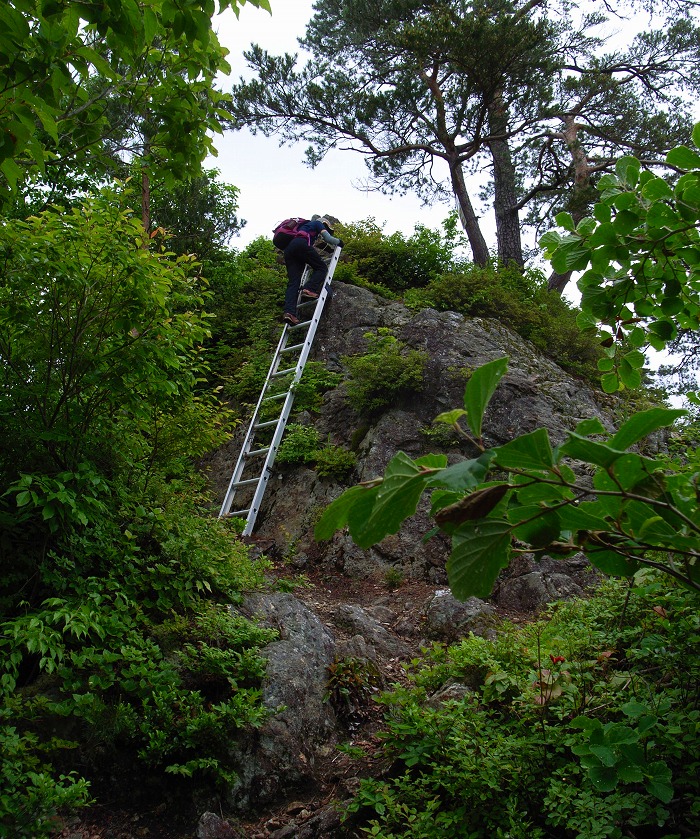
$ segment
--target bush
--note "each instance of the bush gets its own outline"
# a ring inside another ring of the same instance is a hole
[[[315,456],[321,445],[319,433],[313,427],[291,423],[286,428],[284,437],[279,447],[275,460],[278,464],[305,464],[315,460]]]
[[[318,450],[315,457],[315,468],[318,475],[323,478],[328,478],[337,481],[342,481],[347,480],[357,464],[357,457],[354,452],[342,447],[328,445]]]
[[[428,357],[427,353],[417,350],[409,349],[391,334],[391,330],[381,327],[376,334],[368,333],[364,334],[369,344],[367,354],[343,357],[342,362],[347,366],[352,377],[347,385],[348,399],[359,412],[374,413],[392,404],[395,400],[412,392],[422,390],[424,386],[424,372]]]
[[[342,261],[336,276],[343,281],[362,285],[377,293],[392,296],[409,288],[425,286],[434,277],[449,269],[453,261],[453,253],[460,236],[457,230],[456,216],[454,214],[445,222],[443,231],[433,231],[417,223],[413,236],[406,238],[399,232],[386,236],[372,218],[344,227],[342,233],[345,244]]]
[[[351,812],[374,812],[366,832],[383,839],[402,836],[425,839],[576,836],[599,837],[691,835],[700,828],[699,693],[698,619],[695,596],[668,581],[646,576],[633,591],[619,581],[608,582],[591,600],[555,604],[546,618],[526,626],[502,626],[494,643],[474,636],[450,648],[437,644],[422,661],[414,662],[413,686],[384,695],[388,729],[385,757],[394,761],[391,776],[363,781]],[[427,698],[446,684],[463,685],[464,699],[439,702]]]
[[[33,839],[54,834],[58,812],[80,808],[90,803],[89,784],[83,779],[79,779],[74,772],[59,774],[45,761],[48,754],[69,749],[76,744],[57,740],[41,743],[38,737],[30,732],[22,734],[13,726],[4,723],[12,716],[5,711],[0,711],[0,770],[4,782],[0,794],[0,836],[16,839]]]
[[[204,386],[209,317],[202,311],[208,296],[191,260],[142,246],[143,228],[123,206],[124,197],[108,191],[76,209],[0,225],[0,245],[6,270],[0,286],[4,317],[0,319],[1,411],[6,418],[0,455],[0,558],[5,569],[0,580],[0,705],[3,790],[0,794],[1,835],[43,837],[56,830],[50,822],[57,812],[86,804],[89,782],[111,775],[117,763],[137,791],[141,777],[172,774],[200,780],[208,786],[230,781],[236,769],[227,744],[243,725],[257,725],[264,716],[259,690],[262,670],[259,648],[272,636],[219,610],[262,583],[266,562],[254,562],[224,524],[211,518],[201,479],[193,476],[193,460],[216,445],[229,414]],[[71,741],[59,739],[56,732],[69,732]]]
[[[295,424],[289,424],[277,453],[276,462],[284,464],[312,464],[320,477],[331,478],[339,481],[346,479],[355,466],[357,461],[356,454],[342,447],[322,444],[319,433],[312,427]]]

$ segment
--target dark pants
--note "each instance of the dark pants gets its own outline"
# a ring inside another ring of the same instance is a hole
[[[309,290],[319,293],[323,285],[328,269],[326,264],[318,252],[308,244],[305,238],[296,237],[284,248],[283,252],[288,278],[288,283],[285,296],[284,311],[296,315],[300,282],[306,265],[312,268],[311,276],[305,285]]]

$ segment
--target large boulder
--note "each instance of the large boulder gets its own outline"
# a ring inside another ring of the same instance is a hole
[[[261,728],[246,732],[234,747],[239,768],[239,779],[229,792],[228,802],[236,810],[246,810],[269,803],[283,792],[312,778],[317,749],[323,744],[333,740],[336,722],[333,708],[325,699],[329,667],[335,657],[335,640],[316,615],[290,593],[250,594],[238,608],[246,616],[279,631],[280,639],[268,645],[264,652],[267,662],[263,690],[263,702],[271,715]]]

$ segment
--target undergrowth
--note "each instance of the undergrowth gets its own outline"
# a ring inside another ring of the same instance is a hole
[[[350,810],[366,834],[377,838],[448,839],[595,837],[673,837],[697,835],[700,825],[700,693],[699,621],[696,597],[668,581],[645,576],[631,590],[622,582],[610,581],[591,599],[558,603],[542,620],[522,626],[504,624],[494,641],[473,636],[452,648],[437,644],[412,664],[412,685],[383,695],[381,702],[386,708],[385,755],[393,764],[385,777],[364,780]],[[440,702],[436,695],[447,684],[459,687],[463,698]]]

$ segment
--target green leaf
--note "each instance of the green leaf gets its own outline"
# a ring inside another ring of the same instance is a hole
[[[571,232],[575,231],[575,225],[572,217],[570,213],[566,212],[560,212],[555,216],[555,220],[556,224],[566,230]]]
[[[528,434],[523,435],[504,445],[494,449],[495,462],[501,469],[550,469],[554,464],[552,449],[546,429],[540,428]]]
[[[447,456],[443,454],[430,453],[417,458],[412,462],[418,467],[436,470],[441,470],[445,468],[447,464]]]
[[[589,244],[594,247],[607,244],[612,244],[617,242],[617,234],[613,226],[610,222],[606,222],[600,224],[592,235],[589,240]]]
[[[658,230],[666,228],[673,229],[678,223],[678,219],[675,213],[666,204],[660,203],[655,203],[649,209],[646,220],[647,227],[653,230]]]
[[[624,452],[616,450],[609,445],[590,440],[573,432],[569,432],[568,439],[559,449],[561,453],[569,457],[607,468],[613,464]]]
[[[347,525],[350,509],[363,497],[371,495],[373,504],[376,497],[377,488],[358,485],[347,489],[325,509],[314,530],[314,535],[317,542],[331,539],[334,533]]]
[[[529,475],[524,476],[520,476],[516,479],[528,482],[521,487],[517,487],[517,500],[521,505],[526,506],[550,502],[557,503],[572,496],[571,490],[564,486],[560,486],[549,483],[530,483],[531,479]]]
[[[627,558],[614,551],[604,549],[592,548],[586,548],[586,554],[592,564],[604,573],[612,576],[631,577],[638,571],[640,566],[638,562]]]
[[[449,425],[454,425],[464,416],[468,413],[462,409],[455,409],[448,412],[444,412],[438,415],[432,422],[436,422],[445,423]]]
[[[488,519],[477,523],[469,522],[464,524],[453,534],[451,555],[447,563],[448,580],[454,596],[461,601],[473,596],[484,598],[489,596],[499,572],[509,562],[512,526],[506,520]]]
[[[630,389],[635,389],[641,386],[641,374],[639,370],[633,367],[623,358],[620,362],[618,369],[618,374],[620,379],[625,386]]]
[[[391,460],[386,469],[383,482],[378,486],[374,503],[372,507],[367,506],[361,510],[356,505],[349,510],[348,525],[353,539],[359,547],[367,548],[377,543],[387,536],[397,532],[405,519],[414,513],[431,473],[424,470],[403,452],[398,452]]]
[[[608,223],[611,219],[611,210],[609,206],[600,202],[595,205],[593,209],[593,213],[595,218],[602,223]]]
[[[625,783],[641,783],[644,779],[644,775],[640,766],[636,765],[621,765],[617,767],[617,772],[620,780]]]
[[[624,156],[617,160],[615,167],[615,171],[619,179],[625,184],[629,186],[635,186],[638,182],[641,165],[639,160],[631,156]]]
[[[620,707],[624,714],[634,719],[638,718],[643,714],[648,713],[649,709],[647,705],[641,703],[635,700],[631,700],[620,706]]]
[[[698,122],[693,126],[692,136],[692,140],[696,148],[700,148],[700,122]]]
[[[488,472],[490,463],[494,455],[494,451],[490,450],[483,453],[476,459],[462,461],[446,468],[436,473],[429,478],[428,485],[433,486],[442,486],[455,491],[462,491],[474,488],[484,480]]]
[[[643,368],[646,359],[643,353],[637,350],[626,352],[623,357],[633,368]]]
[[[633,232],[637,227],[639,223],[639,219],[636,214],[628,210],[622,210],[617,213],[612,223],[616,234],[627,235]]]
[[[464,397],[464,405],[467,415],[467,420],[470,428],[476,437],[481,437],[483,417],[490,400],[500,381],[507,371],[508,357],[504,356],[485,364],[476,369],[466,385]]]
[[[625,450],[635,443],[661,428],[669,427],[679,418],[687,415],[687,411],[680,409],[653,408],[635,414],[621,426],[611,440],[610,445],[615,449],[620,451]]]
[[[552,510],[548,511],[538,506],[511,509],[508,514],[510,521],[514,522],[513,535],[519,540],[536,548],[544,548],[556,541],[560,538],[562,528],[558,512]],[[532,519],[519,525],[515,522],[516,518],[522,521],[525,517]]]
[[[618,780],[617,772],[611,767],[601,766],[591,768],[588,773],[592,783],[597,790],[603,792],[608,792],[613,790],[617,786]]]
[[[613,372],[605,373],[601,378],[601,388],[606,393],[613,393],[619,390],[620,382],[617,373]]]
[[[672,774],[670,768],[662,761],[655,761],[647,767],[647,774],[650,776],[645,786],[648,792],[653,795],[664,803],[668,804],[673,799],[674,791],[672,784]]]
[[[661,199],[669,198],[673,198],[673,191],[667,182],[659,177],[654,177],[647,181],[641,191],[643,197],[651,201],[657,201]]]
[[[590,732],[597,730],[602,729],[602,723],[597,718],[591,717],[587,717],[582,715],[574,718],[570,723],[571,727]]]
[[[646,342],[646,334],[645,330],[639,327],[635,327],[627,336],[627,341],[630,346],[637,348],[642,347]]]
[[[606,433],[606,429],[600,420],[596,418],[591,418],[580,421],[575,428],[575,434],[586,437]]]
[[[589,747],[591,753],[595,755],[604,766],[610,767],[614,766],[617,761],[617,757],[613,749],[605,745],[596,745],[594,744]]]
[[[671,166],[684,170],[689,170],[700,169],[700,154],[684,145],[682,145],[671,150],[666,157],[666,162]]]
[[[601,509],[597,502],[585,502],[578,505],[569,504],[559,509],[559,515],[562,529],[573,531],[582,530],[593,532],[606,531],[609,525],[605,518],[600,515]]]

